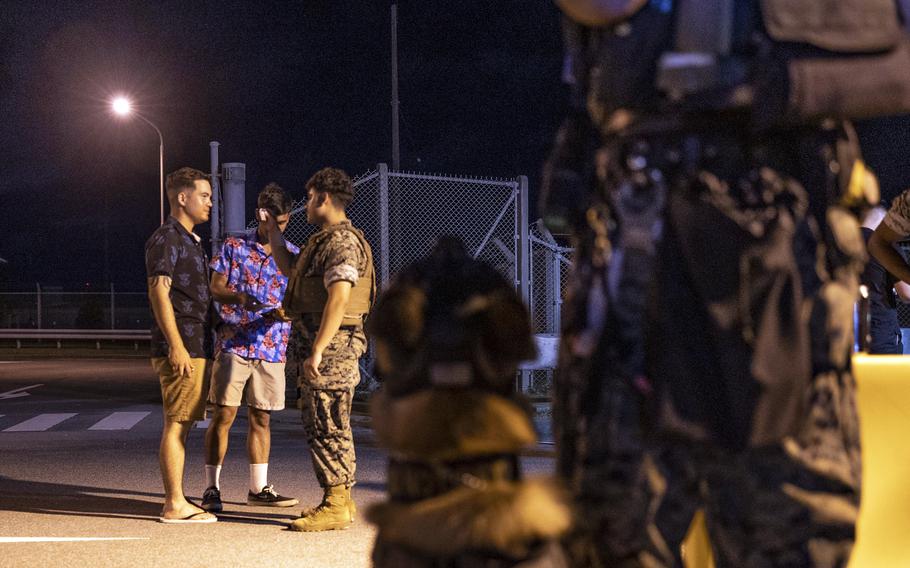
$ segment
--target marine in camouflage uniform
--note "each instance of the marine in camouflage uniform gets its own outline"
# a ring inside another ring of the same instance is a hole
[[[350,421],[350,414],[355,388],[360,381],[359,359],[366,351],[367,341],[362,324],[345,324],[335,333],[324,353],[319,367],[320,377],[314,380],[306,378],[302,371],[298,371],[299,404],[302,411],[302,421],[309,445],[315,473],[322,487],[353,486],[355,480],[356,460]],[[313,257],[304,270],[302,277],[322,277],[326,287],[339,280],[356,283],[368,273],[368,254],[349,221],[322,230],[311,238],[301,255],[307,254],[306,248],[314,247]],[[320,323],[318,314],[310,313],[294,321],[299,340],[294,351],[299,366],[312,355],[312,349]]]
[[[542,210],[550,227],[574,232],[576,258],[564,314],[560,358],[555,380],[554,421],[558,447],[557,468],[574,497],[577,525],[565,542],[574,566],[680,566],[681,544],[697,509],[704,508],[718,566],[846,566],[854,539],[861,475],[855,385],[850,369],[852,308],[865,256],[855,213],[874,198],[877,190],[861,163],[850,123],[836,122],[750,136],[748,118],[737,112],[663,115],[639,111],[655,102],[654,78],[658,56],[671,48],[674,2],[628,2],[632,9],[607,26],[588,27],[566,21],[568,81],[573,87],[573,109],[560,130],[545,172]]]
[[[296,258],[284,302],[284,309],[294,322],[294,347],[298,370],[299,405],[315,474],[325,493],[322,503],[290,525],[292,530],[311,531],[347,528],[353,522],[356,509],[350,492],[355,482],[356,460],[350,417],[355,386],[360,382],[359,359],[367,349],[367,340],[363,330],[364,318],[375,295],[375,283],[371,249],[363,234],[347,220],[344,209],[353,197],[353,187],[348,176],[337,169],[325,168],[313,176],[307,185],[309,195],[307,206],[308,221],[321,225],[321,230],[312,235]],[[342,306],[333,308],[333,289],[340,283],[350,284],[350,294]],[[322,350],[317,349],[322,328],[339,325]],[[329,310],[338,308],[338,319],[333,322]]]
[[[367,517],[379,528],[371,560],[377,568],[569,568],[558,541],[571,522],[562,493],[550,481],[522,479],[518,452],[536,441],[528,404],[513,391],[518,363],[534,355],[528,312],[510,283],[493,268],[470,257],[459,240],[444,236],[428,257],[404,269],[381,297],[368,323],[376,348],[376,371],[384,387],[370,400],[373,426],[380,443],[389,450],[388,500],[371,507]]]

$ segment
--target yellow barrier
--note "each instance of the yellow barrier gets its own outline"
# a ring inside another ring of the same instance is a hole
[[[910,356],[855,355],[853,360],[858,386],[858,398],[863,449],[863,481],[862,504],[858,527],[858,538],[850,568],[902,568],[910,566]]]
[[[863,477],[862,504],[858,526],[858,537],[849,568],[910,568],[910,356],[854,355],[853,366],[858,386],[858,401],[863,449]],[[700,511],[696,516],[683,547],[686,568],[714,568],[709,539],[703,517]]]

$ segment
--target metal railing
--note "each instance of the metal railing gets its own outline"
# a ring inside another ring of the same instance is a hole
[[[20,291],[0,292],[0,329],[66,329],[149,330],[151,323],[151,314],[146,292],[117,292],[113,284],[108,291],[65,291],[60,286],[44,286],[38,283],[33,291]]]
[[[0,329],[0,340],[8,340],[15,341],[16,349],[23,349],[23,343],[30,343],[50,341],[55,343],[57,350],[61,348],[64,341],[68,342],[73,340],[94,342],[95,350],[100,350],[102,341],[132,342],[134,349],[138,351],[140,342],[147,343],[151,340],[151,334],[149,330],[95,330],[73,329]]]

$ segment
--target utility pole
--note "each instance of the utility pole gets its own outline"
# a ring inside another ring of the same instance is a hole
[[[395,172],[400,170],[399,124],[398,66],[397,25],[397,2],[391,3],[391,64],[392,86],[391,104],[392,110],[392,168]]]

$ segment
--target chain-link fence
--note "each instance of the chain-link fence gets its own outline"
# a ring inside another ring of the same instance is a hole
[[[427,254],[439,236],[448,234],[460,237],[473,256],[498,268],[510,281],[520,281],[520,265],[517,261],[520,235],[519,226],[519,194],[522,178],[510,180],[389,171],[383,163],[376,169],[354,179],[356,196],[347,213],[354,225],[363,230],[372,247],[381,286],[407,265]],[[297,202],[291,220],[285,232],[285,238],[301,247],[316,228],[306,222],[303,203]]]
[[[473,256],[494,266],[528,297],[530,278],[522,278],[528,272],[527,263],[522,263],[522,247],[527,247],[527,178],[499,179],[389,171],[385,164],[379,164],[376,170],[365,173],[354,179],[355,197],[347,212],[353,224],[363,230],[373,249],[380,289],[403,268],[426,255],[440,235],[451,235],[459,237]],[[307,224],[303,204],[297,202],[285,234],[286,239],[301,247],[317,227]],[[376,386],[371,373],[373,352],[368,352],[361,362],[363,380],[360,388],[371,389]]]
[[[541,336],[557,338],[560,331],[561,309],[571,268],[573,249],[559,244],[539,220],[531,225],[529,234],[530,252],[530,279],[529,308],[534,332]],[[525,387],[527,394],[537,397],[548,397],[553,383],[553,369],[533,369]]]

